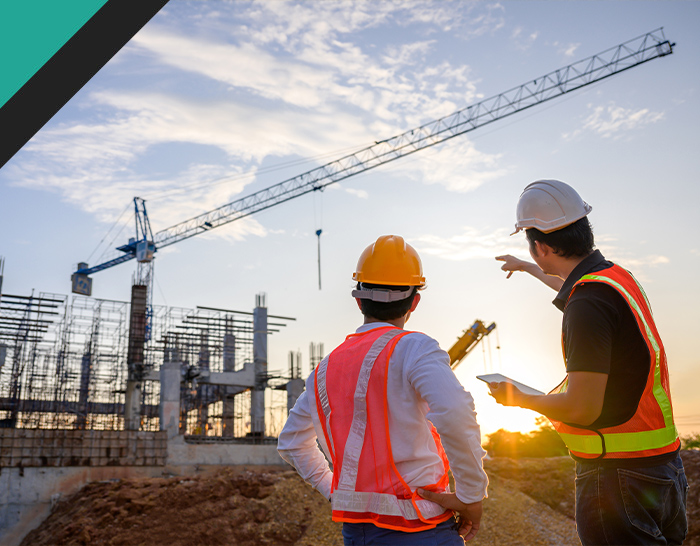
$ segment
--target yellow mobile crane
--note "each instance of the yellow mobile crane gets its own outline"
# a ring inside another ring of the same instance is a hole
[[[472,326],[463,333],[448,351],[450,358],[450,367],[454,370],[476,345],[480,341],[497,327],[494,321],[489,326],[485,326],[481,320],[476,320]]]

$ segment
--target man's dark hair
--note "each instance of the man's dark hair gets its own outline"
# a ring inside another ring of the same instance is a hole
[[[534,253],[534,243],[537,241],[546,244],[552,248],[555,254],[565,258],[574,256],[581,257],[587,256],[593,252],[594,244],[594,238],[591,225],[587,217],[584,217],[569,225],[561,229],[548,233],[544,233],[535,228],[530,228],[526,230],[526,235],[531,249]]]
[[[384,321],[398,319],[407,313],[410,309],[417,291],[417,287],[413,286],[397,286],[362,283],[357,283],[357,289],[382,289],[406,291],[412,290],[410,296],[405,299],[386,303],[373,301],[368,299],[360,299],[362,315]]]

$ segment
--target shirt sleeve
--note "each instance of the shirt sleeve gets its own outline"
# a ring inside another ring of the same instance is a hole
[[[615,330],[619,321],[619,313],[615,305],[615,298],[620,297],[614,289],[601,283],[588,283],[576,287],[566,307],[563,319],[563,330],[567,372],[583,371],[610,374],[611,367],[612,347]]]
[[[309,402],[308,391],[304,391],[298,399],[290,413],[278,439],[278,452],[285,461],[295,468],[303,479],[328,499],[330,499],[333,474],[324,455],[318,447],[316,433],[308,406]]]
[[[416,355],[414,362],[407,363],[406,371],[410,383],[429,406],[427,417],[434,425],[440,435],[455,481],[456,495],[462,502],[471,503],[480,501],[487,496],[488,479],[482,464],[482,460],[486,453],[481,446],[480,426],[477,422],[474,402],[471,394],[464,389],[449,366],[449,357],[445,351],[440,348],[435,340],[428,338],[428,342],[410,353]]]

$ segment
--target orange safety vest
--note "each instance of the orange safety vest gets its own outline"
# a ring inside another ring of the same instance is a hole
[[[680,446],[680,440],[673,419],[666,354],[654,321],[649,303],[641,286],[630,273],[616,265],[601,271],[585,275],[574,284],[568,299],[577,287],[589,282],[602,282],[614,288],[621,294],[633,313],[639,329],[647,344],[650,355],[650,366],[648,378],[636,412],[629,420],[622,424],[597,430],[578,427],[552,420],[553,425],[573,455],[588,459],[617,459],[649,457],[673,452]],[[552,393],[565,392],[569,383],[567,377]]]
[[[453,512],[422,498],[410,488],[397,470],[392,453],[389,425],[387,390],[388,369],[391,356],[398,340],[409,333],[393,326],[386,326],[347,336],[345,341],[320,363],[314,374],[315,409],[323,430],[326,445],[331,456],[334,471],[331,492],[332,520],[355,523],[368,522],[380,527],[407,532],[414,532],[430,529],[453,516]],[[439,454],[444,464],[444,472],[438,483],[421,485],[423,489],[445,493],[449,484],[448,474],[449,464],[438,434],[433,425],[428,422]]]

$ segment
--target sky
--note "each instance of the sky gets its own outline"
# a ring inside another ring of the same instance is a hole
[[[302,351],[304,373],[309,371],[309,343],[323,343],[327,354],[363,321],[350,294],[357,258],[379,235],[400,234],[421,253],[428,288],[406,327],[432,335],[446,349],[478,318],[498,329],[457,368],[457,376],[474,397],[482,432],[532,429],[536,413],[497,406],[475,375],[494,370],[547,392],[565,376],[560,344],[561,313],[550,303],[555,292],[520,272],[508,280],[493,257],[508,253],[528,258],[524,234],[510,237],[521,190],[533,180],[552,178],[570,183],[590,205],[597,247],[609,259],[631,270],[645,287],[668,355],[674,407],[680,434],[700,433],[700,404],[696,399],[700,362],[695,343],[700,321],[698,215],[698,143],[700,71],[700,2],[624,2],[308,1],[172,0],[0,170],[0,256],[5,257],[4,293],[70,293],[70,276],[79,261],[96,265],[134,235],[133,196],[144,197],[154,233],[374,143],[411,129],[663,26],[674,53],[374,170],[160,250],[155,261],[154,304],[252,310],[256,294],[266,293],[269,313],[297,319],[269,340],[269,369],[286,371],[288,351]],[[131,261],[93,275],[93,297],[128,301],[135,262]],[[317,236],[320,228],[321,286],[319,290]]]

